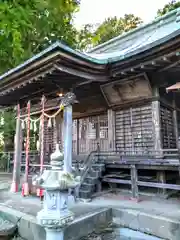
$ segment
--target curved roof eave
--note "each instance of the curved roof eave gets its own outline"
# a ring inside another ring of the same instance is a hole
[[[104,65],[108,63],[108,59],[100,59],[94,58],[82,52],[75,50],[74,50],[58,41],[56,42],[41,52],[39,53],[27,60],[25,62],[10,70],[0,76],[0,81],[9,76],[23,69],[33,63],[37,61],[54,51],[62,50],[68,53],[69,54],[81,59],[95,64]]]

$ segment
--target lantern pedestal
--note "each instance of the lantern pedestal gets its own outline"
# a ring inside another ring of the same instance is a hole
[[[63,240],[63,232],[65,227],[72,222],[74,218],[74,214],[68,209],[68,193],[70,188],[72,189],[76,187],[80,184],[80,178],[78,177],[74,178],[73,174],[65,172],[63,169],[63,162],[64,158],[63,154],[59,151],[59,145],[56,145],[56,150],[51,156],[51,170],[45,170],[41,176],[36,178],[33,184],[38,186],[45,190],[44,195],[43,209],[37,214],[37,219],[38,223],[44,227],[46,231],[46,240]]]
[[[58,229],[46,229],[46,239],[51,240],[63,240],[64,239],[64,235],[63,231],[62,231]]]

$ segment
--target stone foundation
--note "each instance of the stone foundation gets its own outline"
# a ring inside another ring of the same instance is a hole
[[[77,240],[91,233],[97,229],[101,228],[105,228],[112,222],[120,226],[125,227],[155,236],[160,238],[172,240],[178,240],[180,235],[180,221],[175,220],[165,217],[159,216],[155,214],[146,213],[141,211],[128,209],[112,209],[104,208],[94,212],[88,213],[76,218],[70,226],[65,229],[65,240]],[[17,225],[18,229],[18,233],[21,238],[28,240],[35,240],[33,239],[44,240],[45,238],[45,230],[41,226],[36,223],[36,218],[27,214],[5,207],[0,209],[0,214],[7,219],[11,219],[12,222]]]

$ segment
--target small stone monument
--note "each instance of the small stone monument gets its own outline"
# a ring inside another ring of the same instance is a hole
[[[33,184],[39,186],[45,190],[44,197],[43,209],[37,214],[38,223],[44,227],[46,231],[46,240],[64,240],[64,234],[63,236],[64,229],[68,224],[72,222],[74,218],[74,214],[68,209],[68,190],[76,188],[80,183],[80,178],[75,176],[71,173],[65,172],[63,169],[64,155],[60,152],[58,143],[55,151],[51,156],[51,170],[45,170],[42,175],[36,178]]]

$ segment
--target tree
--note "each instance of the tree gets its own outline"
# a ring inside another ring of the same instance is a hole
[[[78,10],[79,4],[79,0],[30,0],[5,0],[0,2],[0,72],[2,73],[15,66],[39,52],[53,42],[57,40],[60,40],[72,47],[76,46],[75,38],[76,34],[76,30],[72,23],[73,18],[73,14]]]
[[[83,51],[85,51],[93,46],[94,38],[95,40],[94,35],[94,26],[91,24],[88,24],[84,25],[82,29],[79,30],[79,32],[77,32],[77,34],[76,38],[78,43],[77,48]]]
[[[161,9],[159,9],[157,13],[157,17],[164,15],[167,13],[180,7],[180,1],[173,0],[171,1],[167,4]]]
[[[14,139],[15,132],[16,112],[14,109],[7,109],[9,110],[1,111],[0,118],[0,132],[2,133],[1,146],[3,145],[3,151],[7,152],[8,151],[13,149]]]
[[[115,37],[120,35],[125,32],[127,32],[139,26],[142,22],[142,20],[138,17],[137,17],[132,14],[125,14],[124,17],[118,18],[116,17],[105,19],[103,23],[101,24],[94,30],[92,25],[85,25],[83,29],[81,30],[79,39],[81,39],[80,44],[81,42],[80,49],[84,48],[84,44],[82,44],[83,42],[91,46],[95,46],[99,44],[103,43]]]
[[[119,19],[116,17],[106,19],[96,30],[94,34],[95,38],[96,38],[95,43],[97,45],[105,42],[111,39],[120,35],[125,32],[127,32],[137,27],[143,21],[138,17],[137,17],[132,14],[125,14],[123,18],[119,18]]]

